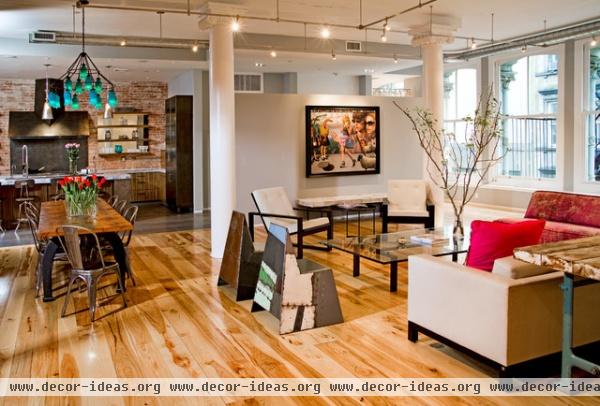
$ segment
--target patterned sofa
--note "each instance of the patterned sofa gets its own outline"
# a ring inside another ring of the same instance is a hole
[[[536,191],[532,195],[524,217],[534,219],[546,219],[545,229],[542,235],[542,243],[552,242],[596,235],[600,235],[600,196],[548,191]],[[520,219],[502,219],[503,222],[516,222]]]

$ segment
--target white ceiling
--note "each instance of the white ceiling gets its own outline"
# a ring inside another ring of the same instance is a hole
[[[467,37],[490,38],[490,13],[495,13],[495,40],[543,29],[544,18],[549,28],[600,16],[600,0],[485,0],[438,0],[433,5],[433,12],[438,15],[447,15],[461,18],[461,26],[455,34]],[[236,70],[241,71],[320,71],[342,74],[361,74],[366,69],[374,69],[376,74],[414,65],[414,61],[401,61],[397,65],[390,59],[338,55],[336,62],[328,55],[279,52],[278,57],[272,60],[266,51],[237,50],[236,55]],[[7,55],[2,46],[2,38],[26,39],[29,32],[41,29],[67,31],[72,31],[72,0],[1,0],[0,5],[0,55]],[[89,9],[86,9],[86,28],[88,33],[122,36],[142,36],[159,37],[159,16],[155,13]],[[359,0],[279,0],[280,17],[326,24],[359,24]],[[97,60],[98,65],[112,65],[131,69],[135,72],[113,72],[117,80],[128,80],[132,76],[163,80],[183,70],[205,66],[203,61],[151,61],[149,70],[137,59]],[[208,39],[207,32],[199,29],[197,16],[165,14],[163,18],[163,36],[173,38]],[[0,77],[39,76],[45,62],[44,57],[27,55],[27,48],[15,59],[0,58]],[[393,14],[417,4],[419,0],[363,0],[363,23]],[[244,32],[304,36],[304,26],[299,24],[267,22],[241,19]],[[98,4],[185,9],[188,0],[90,0],[90,4]],[[226,0],[221,2],[242,6],[246,10],[242,15],[274,17],[276,0]],[[429,11],[427,6],[389,21],[394,30],[407,30],[412,26],[426,23]],[[364,31],[332,28],[332,38],[365,40]],[[410,40],[406,34],[390,33],[388,43],[409,44]],[[60,66],[70,64],[70,58],[52,57],[50,50],[50,63]],[[307,25],[308,36],[318,36],[319,26]],[[467,40],[458,40],[446,49],[464,48]],[[379,41],[379,32],[368,32],[368,41]],[[192,0],[192,9],[199,9],[205,1]],[[80,16],[76,15],[76,26],[80,31]],[[255,67],[255,61],[266,65],[259,69]]]

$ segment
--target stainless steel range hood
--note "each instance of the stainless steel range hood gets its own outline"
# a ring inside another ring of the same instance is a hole
[[[13,111],[9,112],[9,123],[8,134],[11,139],[30,139],[56,137],[89,136],[89,114],[85,111],[66,112],[62,107],[58,109],[53,109],[54,120],[42,120],[43,107],[45,100],[45,79],[37,79],[35,85],[35,90],[34,111]],[[50,87],[60,95],[62,104],[62,81],[55,79],[49,79]]]

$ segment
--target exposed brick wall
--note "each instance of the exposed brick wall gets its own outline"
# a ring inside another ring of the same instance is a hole
[[[149,120],[149,136],[150,140],[149,147],[152,156],[144,157],[138,157],[134,159],[102,158],[98,156],[99,143],[97,143],[96,119],[102,111],[89,108],[90,117],[90,135],[88,143],[90,165],[92,165],[92,157],[96,155],[97,170],[109,169],[158,168],[162,167],[161,155],[164,151],[165,133],[165,125],[164,102],[167,96],[167,84],[162,82],[120,82],[115,84],[120,108],[129,108],[150,113]],[[0,80],[0,174],[5,175],[10,172],[10,141],[8,137],[8,119],[9,111],[33,111],[35,82],[31,80]],[[79,102],[83,108],[87,108],[87,97],[82,95]]]

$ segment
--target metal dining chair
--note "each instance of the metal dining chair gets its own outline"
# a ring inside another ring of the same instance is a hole
[[[108,198],[107,203],[114,208],[116,204],[117,204],[119,200],[117,195],[113,195]]]
[[[125,209],[127,205],[127,201],[125,200],[120,200],[114,207],[113,205],[114,209],[122,215],[124,215]]]
[[[124,231],[119,233],[124,248],[126,252],[126,260],[129,265],[129,256],[128,247],[132,237],[139,208],[138,206],[129,206],[122,215],[127,220],[131,223],[132,229],[128,231]],[[112,246],[108,243],[104,243],[103,248],[107,255],[112,255]],[[129,271],[128,275],[131,279],[133,286],[136,286],[136,284],[132,269],[130,265],[128,267]]]
[[[123,307],[127,307],[127,304],[121,280],[119,265],[115,262],[105,262],[102,249],[97,235],[91,230],[85,227],[72,225],[63,225],[57,229],[60,242],[72,267],[69,279],[65,301],[62,308],[61,317],[65,316],[66,308],[74,281],[78,280],[83,280],[87,284],[90,318],[92,322],[95,320],[96,300],[96,293],[98,281],[105,275],[112,272],[117,274],[118,285],[123,302]]]
[[[42,261],[47,245],[47,240],[40,240],[38,236],[39,216],[39,212],[36,212],[34,204],[28,204],[24,206],[24,211],[27,218],[36,250],[38,253],[38,258],[36,268],[35,282],[36,296],[38,298],[42,283],[43,278],[42,271]],[[54,257],[54,262],[63,262],[68,260],[63,250],[59,250]]]

